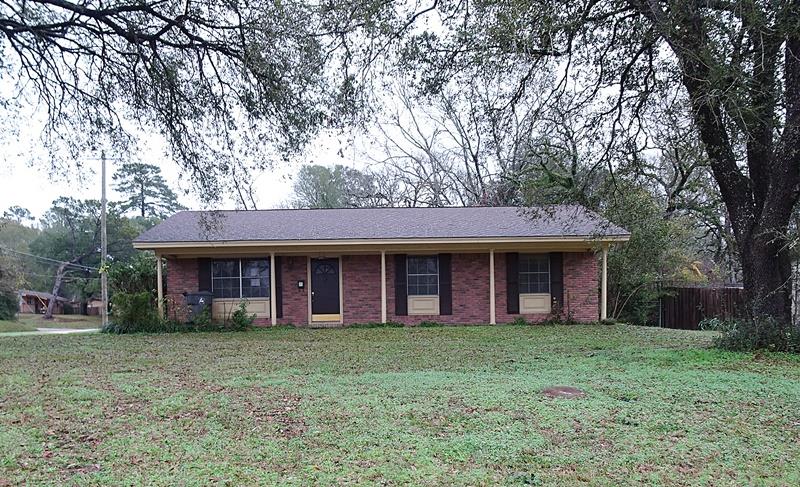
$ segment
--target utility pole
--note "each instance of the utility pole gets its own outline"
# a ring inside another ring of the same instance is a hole
[[[107,211],[106,188],[106,161],[105,152],[103,149],[101,152],[101,217],[101,262],[100,266],[102,307],[101,309],[102,327],[105,329],[108,324],[108,288],[106,263],[107,251]]]

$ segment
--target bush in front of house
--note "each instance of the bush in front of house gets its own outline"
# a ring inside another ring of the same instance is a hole
[[[447,325],[444,324],[439,322],[429,320],[425,320],[420,322],[417,326],[423,328],[443,327]]]
[[[554,305],[553,310],[549,316],[544,320],[536,324],[539,325],[577,325],[582,323],[575,318],[571,310],[566,313],[564,313],[560,307]]]
[[[515,318],[510,324],[510,325],[515,326],[525,326],[533,324],[529,322],[528,322],[526,318],[525,317],[520,315],[520,316],[515,317]]]
[[[761,317],[759,318],[732,318],[728,319],[712,318],[701,321],[699,325],[700,329],[718,331],[719,333],[714,339],[715,346],[724,350],[737,351],[756,351],[761,350],[800,353],[800,324],[784,324],[771,317]]]
[[[2,292],[0,295],[0,320],[15,320],[19,309],[19,299],[16,293],[8,292]]]
[[[134,293],[117,292],[112,299],[112,314],[109,318],[109,322],[101,331],[106,333],[121,334],[144,332],[157,332],[162,331],[164,324],[158,315],[156,307],[154,306],[151,293],[145,291]]]
[[[108,276],[110,288],[112,293],[132,293],[149,292],[152,296],[156,296],[157,282],[157,270],[156,257],[150,252],[139,252],[129,260],[111,263],[108,267]]]
[[[243,299],[240,302],[236,310],[231,315],[229,319],[224,322],[225,329],[228,329],[234,331],[242,331],[251,328],[256,318],[256,314],[248,314],[247,307],[247,301]]]
[[[216,322],[212,318],[208,307],[190,322],[186,323],[174,320],[161,319],[151,293],[147,291],[133,293],[117,292],[112,299],[112,315],[107,326],[103,328],[102,332],[114,334],[149,333],[160,333],[218,331],[241,331],[251,328],[256,316],[247,313],[247,304],[245,300],[241,301],[237,309],[224,322]]]

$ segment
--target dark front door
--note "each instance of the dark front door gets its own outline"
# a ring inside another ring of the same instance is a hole
[[[312,302],[312,315],[336,314],[340,314],[339,283],[339,262],[338,258],[326,258],[322,259],[311,259],[311,280]]]

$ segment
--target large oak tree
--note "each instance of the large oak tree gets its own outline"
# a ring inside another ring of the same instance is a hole
[[[586,125],[596,130],[590,136],[602,142],[598,157],[612,173],[623,159],[639,156],[652,148],[645,121],[656,105],[669,98],[684,104],[684,115],[694,125],[694,135],[704,148],[734,234],[751,313],[790,322],[791,286],[789,223],[800,193],[800,0],[599,0],[565,1],[500,0],[456,1],[432,0],[403,9],[378,2],[343,1],[337,5],[361,14],[338,28],[359,33],[352,37],[354,44],[364,37],[387,52],[394,44],[398,71],[409,77],[423,95],[440,93],[458,86],[490,85],[500,95],[497,103],[485,112],[489,118],[500,112],[514,113],[519,106],[535,106],[543,113],[557,106],[567,107],[564,111],[586,114]],[[372,63],[370,47],[361,62]]]

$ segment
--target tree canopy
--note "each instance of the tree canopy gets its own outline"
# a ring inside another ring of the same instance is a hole
[[[78,200],[67,197],[60,197],[55,200],[42,221],[42,231],[38,238],[29,245],[33,254],[46,257],[60,263],[55,271],[51,294],[60,296],[65,276],[72,274],[83,296],[91,295],[98,287],[96,271],[100,264],[100,202],[96,200]],[[131,243],[141,230],[131,220],[124,218],[115,205],[111,205],[108,212],[108,250],[110,259],[128,259],[136,253]],[[51,299],[46,316],[52,316],[54,301]]]
[[[209,198],[213,198],[234,168],[245,163],[265,168],[277,157],[302,145],[317,127],[344,120],[347,92],[335,89],[343,83],[331,82],[324,68],[331,55],[318,33],[324,29],[310,4],[299,2],[179,2],[116,0],[107,2],[60,0],[26,0],[0,3],[0,50],[3,60],[0,79],[10,81],[14,89],[0,100],[9,130],[17,125],[15,114],[21,101],[43,106],[46,116],[44,139],[55,166],[105,142],[121,150],[134,148],[125,124],[133,120],[148,129],[155,128],[166,136],[173,157]]]
[[[294,199],[290,201],[291,205],[300,208],[335,208],[375,206],[375,189],[371,175],[353,168],[340,165],[336,165],[332,168],[321,165],[306,165],[299,170],[294,182]]]
[[[3,215],[3,219],[12,220],[19,224],[34,222],[34,218],[29,210],[20,206],[14,205],[5,210]]]

